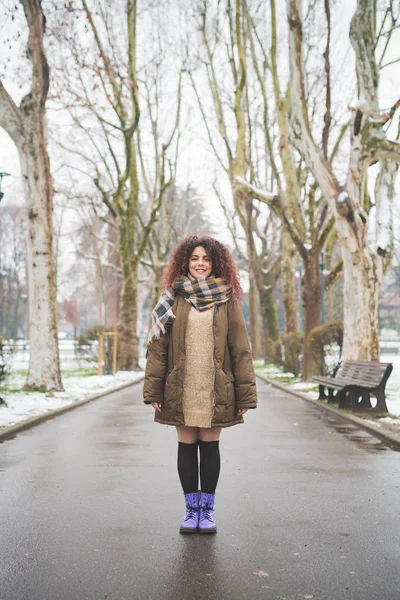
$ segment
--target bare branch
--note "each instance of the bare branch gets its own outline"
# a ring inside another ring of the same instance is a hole
[[[343,273],[344,269],[343,259],[341,258],[340,258],[335,266],[329,273],[330,274],[325,275],[324,282],[324,286],[325,290],[329,290],[332,286],[339,278]]]
[[[191,71],[189,71],[189,75],[191,79],[193,87],[203,119],[207,132],[209,141],[211,146],[218,161],[221,166],[226,173],[229,173],[229,169],[225,165],[220,157],[215,145],[208,123],[207,117],[202,103]]]
[[[0,125],[10,136],[12,138],[16,145],[20,145],[23,139],[23,131],[24,131],[22,115],[19,109],[0,80]]]

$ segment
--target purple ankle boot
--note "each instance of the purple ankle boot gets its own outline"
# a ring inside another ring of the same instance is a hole
[[[217,532],[217,528],[215,519],[214,514],[214,510],[215,494],[208,494],[201,491],[200,505],[199,528],[200,533],[212,534]]]
[[[198,492],[194,492],[196,493],[185,494],[186,508],[186,514],[185,518],[182,522],[180,528],[180,533],[192,533],[198,530],[199,517],[199,513]]]

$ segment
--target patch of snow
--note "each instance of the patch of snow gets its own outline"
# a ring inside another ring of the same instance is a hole
[[[110,391],[126,383],[133,383],[143,376],[143,372],[125,372],[120,371],[113,375],[79,377],[75,376],[69,377],[64,375],[63,380],[65,391],[52,393],[28,392],[7,393],[7,391],[1,393],[2,398],[6,401],[7,406],[0,405],[0,427],[6,427],[46,412],[81,401],[96,393]],[[19,374],[10,378],[11,387],[22,387],[25,378]]]
[[[386,387],[386,401],[389,412],[394,415],[400,416],[400,355],[385,354],[381,356],[381,362],[391,362],[393,365],[393,370],[388,380]]]
[[[294,383],[289,386],[293,389],[298,390],[310,390],[310,388],[315,388],[316,386],[317,385],[311,382],[296,382],[298,383]]]
[[[399,425],[400,423],[400,417],[394,418],[396,417],[382,417],[384,418],[380,418],[379,421],[384,423],[395,424]]]
[[[286,373],[282,372],[278,372],[274,375],[276,379],[277,378],[293,378],[296,376],[292,373],[288,372]]]

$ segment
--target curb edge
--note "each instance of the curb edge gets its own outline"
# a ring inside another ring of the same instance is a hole
[[[268,384],[303,400],[311,404],[319,410],[327,412],[345,421],[347,421],[367,431],[387,444],[392,450],[400,451],[400,438],[387,431],[383,431],[379,428],[369,423],[365,422],[365,420],[352,414],[344,413],[333,407],[319,402],[301,393],[275,381],[262,374],[256,373],[256,376]]]

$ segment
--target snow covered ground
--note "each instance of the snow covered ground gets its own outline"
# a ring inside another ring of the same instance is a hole
[[[54,409],[78,402],[94,394],[104,391],[110,391],[123,384],[136,381],[142,376],[144,372],[117,372],[115,376],[111,375],[97,376],[70,376],[64,372],[63,381],[65,392],[55,392],[47,393],[19,391],[11,393],[1,391],[0,395],[7,405],[0,405],[0,428],[9,426],[32,417]],[[25,376],[15,372],[8,381],[8,390],[21,389],[24,383]]]
[[[27,349],[18,350],[12,361],[12,371],[7,381],[6,387],[0,391],[0,397],[5,401],[6,405],[0,403],[0,429],[20,422],[37,415],[68,405],[81,401],[97,393],[110,391],[126,383],[135,382],[143,376],[143,371],[133,372],[118,372],[114,375],[106,375],[100,376],[96,375],[96,365],[75,359],[73,341],[63,340],[60,344],[60,358],[63,383],[65,391],[47,393],[22,391],[28,367],[29,353]]]
[[[96,365],[75,359],[73,341],[63,339],[60,343],[60,356],[63,381],[65,392],[46,393],[21,391],[25,380],[29,359],[29,350],[20,348],[13,359],[13,370],[7,382],[7,386],[5,390],[0,391],[0,397],[5,400],[6,405],[0,404],[0,429],[9,426],[39,414],[80,401],[96,393],[103,391],[111,391],[122,384],[136,381],[143,376],[143,371],[135,372],[118,372],[115,376],[111,375],[96,376],[95,371]],[[388,410],[396,418],[386,417],[391,424],[400,426],[400,355],[382,354],[381,362],[392,362],[394,367],[386,388]],[[318,398],[317,385],[301,382],[290,373],[285,373],[278,367],[271,365],[262,367],[258,365],[261,371],[268,375],[289,385],[294,389],[304,392],[314,399]],[[143,358],[140,365],[144,367]]]

